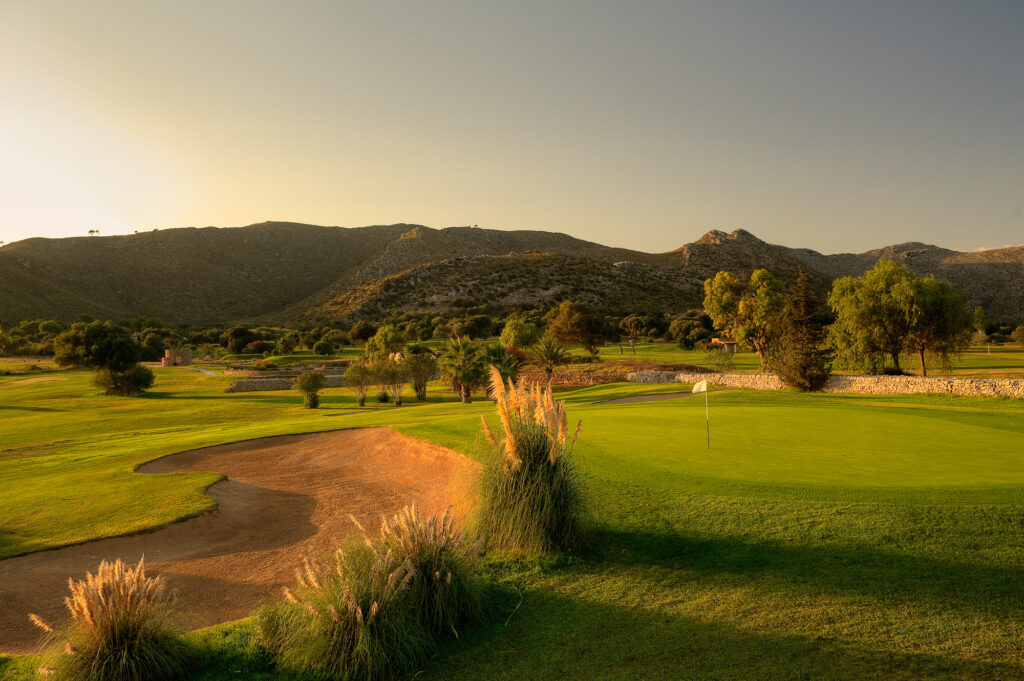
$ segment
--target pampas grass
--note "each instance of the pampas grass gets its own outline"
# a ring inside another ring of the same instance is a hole
[[[481,586],[476,574],[476,557],[480,548],[467,546],[463,533],[458,529],[455,517],[450,508],[443,514],[423,518],[414,505],[405,508],[390,519],[383,519],[379,542],[380,546],[409,561],[416,574],[410,585],[408,597],[411,609],[418,617],[420,625],[433,635],[454,634],[457,638],[459,626],[482,621]]]
[[[261,644],[276,655],[278,666],[285,670],[315,679],[356,679],[389,678],[411,669],[429,650],[429,638],[406,607],[407,588],[417,574],[408,560],[399,562],[391,551],[377,551],[368,545],[354,544],[338,550],[326,565],[309,558],[297,573],[297,586],[284,590],[285,600],[265,604],[256,614],[256,623]]]
[[[434,637],[457,632],[458,626],[480,620],[482,612],[479,583],[475,575],[474,548],[468,548],[451,512],[423,519],[414,505],[383,521],[379,537],[372,540],[353,518],[363,537],[336,552],[326,565],[311,558],[297,574],[297,586],[284,590],[284,600],[265,604],[255,615],[261,644],[275,655],[281,669],[318,679],[386,679],[409,671],[431,651]]]
[[[188,649],[171,621],[175,595],[167,590],[163,577],[146,577],[143,559],[133,567],[119,561],[101,562],[95,574],[87,573],[85,580],[69,580],[70,595],[64,599],[71,617],[68,622],[53,626],[34,614],[29,616],[32,622],[45,631],[53,644],[45,673],[55,679],[73,681],[159,681],[183,678],[187,669]]]
[[[577,548],[583,543],[586,532],[586,515],[582,479],[575,467],[572,452],[581,427],[579,423],[570,439],[564,402],[555,402],[550,387],[543,389],[536,385],[529,389],[502,381],[500,373],[492,367],[490,389],[501,425],[501,438],[496,437],[484,420],[484,434],[496,454],[484,473],[478,528],[490,545],[522,553],[544,552]]]

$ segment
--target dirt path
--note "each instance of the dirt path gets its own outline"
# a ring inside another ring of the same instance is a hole
[[[679,392],[677,393],[666,393],[625,397],[613,399],[597,403],[603,405],[609,405],[635,403],[673,399],[683,397],[690,397],[694,394],[691,392]]]
[[[30,611],[56,621],[65,615],[63,603],[69,577],[81,577],[105,559],[136,561],[144,554],[151,573],[163,574],[180,593],[180,606],[194,628],[245,617],[262,599],[294,581],[294,571],[307,553],[329,551],[354,528],[347,514],[352,513],[370,532],[377,530],[381,514],[389,514],[414,501],[425,512],[442,511],[451,503],[461,518],[469,511],[470,494],[479,466],[458,453],[380,427],[260,439],[175,454],[144,465],[138,471],[155,475],[185,471],[218,471],[229,478],[212,486],[208,493],[220,503],[217,511],[149,533],[105,540],[0,561],[0,652],[28,652],[34,650],[41,634],[26,618]]]

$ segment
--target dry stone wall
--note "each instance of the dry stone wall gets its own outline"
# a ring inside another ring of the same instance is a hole
[[[292,388],[293,379],[283,378],[253,378],[233,381],[224,391],[229,393],[242,392],[252,392],[286,390]],[[327,375],[325,379],[324,388],[330,388],[343,387],[343,375]]]
[[[948,394],[973,397],[1001,397],[1024,399],[1024,379],[999,379],[892,376],[832,375],[824,388],[824,392],[845,393],[880,394],[888,395],[929,393],[934,394]],[[779,378],[773,374],[688,373],[666,372],[637,372],[628,376],[628,381],[640,383],[670,383],[674,382],[693,383],[703,380],[715,385],[760,390],[780,390],[785,387]]]

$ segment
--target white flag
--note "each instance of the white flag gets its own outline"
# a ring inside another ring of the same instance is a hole
[[[693,386],[692,393],[694,394],[707,392],[707,381],[705,380],[697,383]]]

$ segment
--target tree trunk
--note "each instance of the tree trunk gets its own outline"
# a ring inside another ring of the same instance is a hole
[[[898,352],[894,352],[896,353],[891,353],[892,361],[893,359],[894,369],[898,372],[902,371],[900,364],[900,356]]]
[[[632,353],[635,357],[636,353],[635,346],[635,340],[631,338],[629,341],[630,346],[632,351]]]
[[[460,389],[461,391],[461,401],[467,404],[471,403],[471,393],[469,385],[462,385]]]
[[[553,371],[553,367],[549,366],[544,367],[544,371],[546,375],[547,381],[550,385],[552,379]]]
[[[759,343],[754,344],[755,351],[758,356],[760,364],[760,371],[763,373],[766,367],[766,352],[763,344]]]
[[[920,361],[921,371],[921,375],[926,378],[927,374],[925,360],[925,349],[922,345],[918,349]]]

